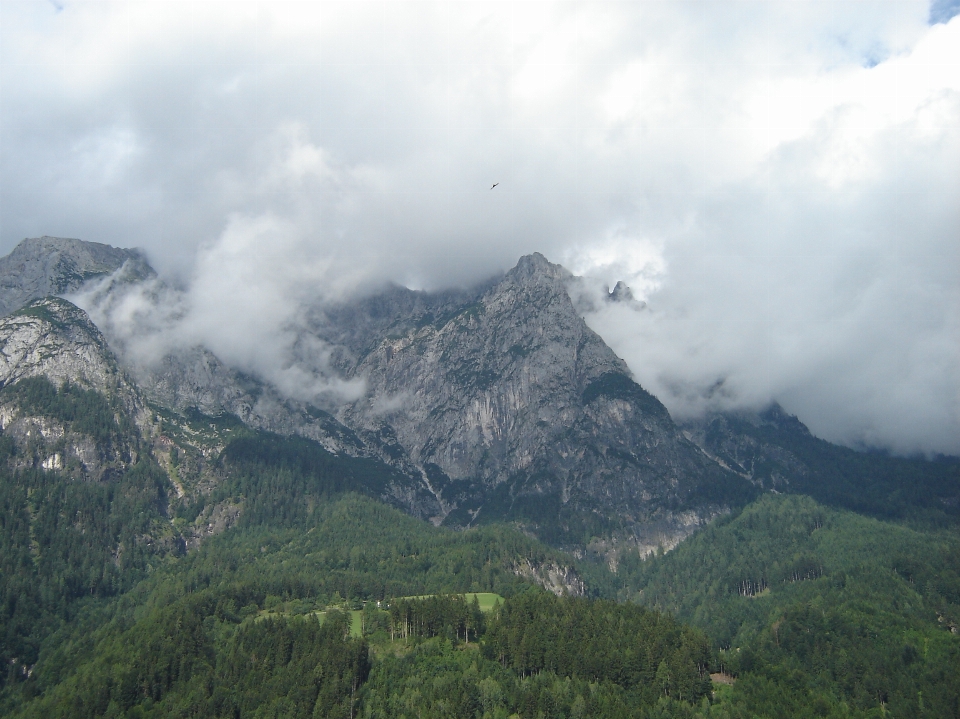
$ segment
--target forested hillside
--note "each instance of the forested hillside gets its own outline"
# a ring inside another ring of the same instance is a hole
[[[316,502],[309,524],[293,528],[277,521],[236,528],[211,539],[185,557],[170,560],[120,598],[89,605],[42,648],[28,675],[6,688],[6,708],[13,716],[274,716],[352,716],[362,707],[371,716],[396,716],[413,705],[421,716],[449,716],[451,707],[461,707],[454,716],[472,716],[486,706],[499,717],[523,710],[579,711],[581,716],[631,716],[638,708],[678,702],[685,706],[708,694],[709,645],[706,636],[654,611],[607,602],[555,598],[521,579],[513,569],[519,558],[535,562],[570,560],[505,527],[492,527],[460,533],[434,528],[369,499],[350,495]],[[507,597],[505,606],[461,638],[457,623],[464,602],[393,598],[491,589]],[[377,604],[407,608],[406,622],[419,606],[436,615],[432,621],[412,621],[420,630],[401,634],[388,611],[373,609]],[[346,615],[337,610],[364,606],[368,638],[350,638]],[[326,609],[322,626],[316,622],[316,611]],[[544,632],[546,626],[560,630],[556,637]],[[407,690],[418,686],[415,702]]]
[[[33,427],[61,426],[65,436],[94,436],[113,462],[98,482],[71,465],[40,466],[63,439],[0,434],[0,591],[0,649],[6,670],[0,678],[0,710],[5,716],[32,717],[506,717],[960,717],[960,536],[928,512],[897,524],[822,505],[807,496],[766,494],[744,509],[722,516],[668,553],[644,559],[634,550],[620,551],[616,574],[588,557],[577,559],[505,525],[489,524],[461,532],[435,527],[373,499],[404,477],[381,462],[333,455],[313,441],[255,432],[218,419],[234,438],[207,463],[208,490],[177,496],[164,470],[146,453],[124,413],[95,391],[35,379],[0,389],[0,399],[35,418]],[[464,597],[469,592],[495,592],[505,600],[488,615]],[[213,528],[213,518],[227,514],[231,522]]]
[[[876,711],[902,717],[952,717],[960,714],[960,538],[952,531],[922,531],[824,507],[807,497],[767,495],[738,514],[717,521],[668,554],[642,562],[634,558],[621,564],[622,598],[657,608],[705,630],[718,650],[718,666],[739,677],[730,697],[731,705],[760,716],[803,716],[805,711],[828,715]]]
[[[46,641],[84,612],[132,588],[167,555],[183,551],[166,514],[169,482],[164,472],[149,457],[112,459],[127,454],[135,436],[125,415],[100,393],[65,384],[58,389],[43,377],[29,378],[0,390],[0,403],[16,405],[22,413],[37,418],[21,436],[10,431],[0,434],[0,661],[7,670],[0,674],[0,692],[5,693],[30,677]],[[83,471],[78,460],[68,457],[57,470],[40,464],[46,458],[65,457],[64,444],[78,436],[93,437],[106,469],[104,482],[82,481]]]

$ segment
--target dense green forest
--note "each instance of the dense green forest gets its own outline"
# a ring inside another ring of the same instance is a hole
[[[891,522],[824,505],[806,496],[769,494],[715,521],[669,553],[643,559],[635,552],[621,551],[616,574],[587,558],[578,560],[502,524],[455,532],[417,520],[368,497],[399,478],[385,464],[330,455],[312,441],[245,432],[228,444],[212,468],[219,480],[208,494],[176,499],[164,471],[146,454],[102,482],[79,481],[69,473],[41,470],[24,461],[30,452],[0,433],[0,661],[0,715],[19,717],[510,717],[718,717],[960,717],[960,537],[949,522]],[[95,392],[35,382],[2,390],[6,399],[111,443],[132,431],[121,413]],[[587,597],[554,597],[520,575],[518,565],[571,567],[585,583]],[[187,552],[178,530],[220,504],[242,508],[235,525]],[[496,591],[505,602],[487,614],[463,594]],[[363,636],[352,636],[348,611],[363,608]]]
[[[704,629],[719,651],[715,660],[724,670],[740,677],[731,694],[731,704],[762,716],[799,716],[815,710],[826,716],[875,712],[904,717],[960,717],[960,539],[954,531],[922,531],[825,507],[807,497],[767,495],[738,514],[718,520],[668,554],[643,561],[635,557],[620,563],[621,599],[640,601]]]
[[[10,436],[0,434],[0,651],[0,661],[6,670],[0,674],[0,693],[25,679],[39,658],[43,642],[65,625],[75,620],[83,608],[122,594],[146,575],[152,563],[180,549],[166,516],[168,477],[155,463],[145,459],[111,475],[111,482],[78,482],[68,461],[62,472],[44,470],[35,465],[37,457],[61,449],[62,438],[45,447],[43,437],[31,437],[26,447],[19,448]],[[99,393],[67,384],[56,388],[45,378],[29,378],[0,390],[0,401],[15,402],[28,413],[61,421],[66,429],[93,437],[102,448],[131,435],[130,422]]]
[[[257,531],[232,531],[206,541],[196,552],[166,562],[119,599],[89,610],[75,622],[76,633],[65,626],[16,693],[8,692],[8,708],[18,716],[258,716],[338,716],[363,708],[373,716],[396,716],[388,707],[403,703],[404,686],[430,684],[434,713],[420,706],[421,716],[449,716],[450,705],[481,707],[481,682],[494,676],[497,683],[496,706],[511,713],[524,706],[572,704],[598,710],[616,699],[619,715],[662,701],[686,704],[703,695],[709,650],[706,637],[656,612],[610,602],[561,600],[525,584],[511,570],[512,562],[523,553],[561,558],[507,527],[458,532],[431,527],[363,496],[347,495],[321,504],[308,531],[262,527]],[[533,637],[544,637],[544,626],[568,627],[567,646],[573,642],[590,663],[558,662],[543,665],[542,649],[528,650]],[[506,595],[505,605],[488,620],[479,618],[468,602],[454,598],[390,599],[481,589]],[[386,621],[368,621],[369,640],[351,640],[345,619],[336,637],[321,630],[340,621],[334,607],[359,607],[365,600],[370,613]],[[434,681],[435,671],[467,661],[478,671],[442,687]],[[630,648],[630,671],[597,662],[611,647]],[[325,664],[315,657],[352,657],[348,664]],[[636,679],[647,675],[661,678],[662,691]],[[671,693],[673,687],[700,687],[687,696]],[[314,611],[327,608],[323,626],[315,625]],[[371,610],[380,596],[392,611]],[[311,631],[316,635],[316,646],[302,644]],[[402,623],[417,630],[400,632]],[[375,657],[369,668],[361,659]]]

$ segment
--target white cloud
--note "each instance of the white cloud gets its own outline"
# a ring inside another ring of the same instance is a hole
[[[622,3],[127,3],[0,3],[0,241],[8,248],[25,236],[57,234],[146,248],[159,268],[180,278],[189,290],[178,299],[182,336],[204,339],[240,367],[288,367],[302,306],[391,280],[427,288],[473,282],[512,265],[521,254],[538,250],[610,285],[626,278],[649,303],[642,316],[617,307],[590,318],[645,382],[677,412],[779,399],[830,439],[915,450],[960,452],[957,274],[960,225],[960,20],[930,26],[931,7],[925,2],[637,2]],[[134,303],[117,321],[148,322]],[[310,382],[276,370],[277,382]],[[319,367],[325,348],[311,348]]]

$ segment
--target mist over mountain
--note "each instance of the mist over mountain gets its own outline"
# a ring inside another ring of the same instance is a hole
[[[145,406],[175,422],[211,421],[312,440],[334,455],[385,464],[391,480],[375,485],[374,496],[436,524],[463,527],[509,519],[551,543],[619,554],[616,542],[648,552],[672,546],[714,516],[740,506],[764,490],[808,493],[825,502],[887,517],[915,510],[950,513],[958,500],[955,462],[873,460],[813,437],[802,422],[775,405],[757,410],[720,408],[705,415],[672,416],[660,400],[635,381],[635,374],[583,319],[623,312],[642,317],[649,309],[622,281],[610,292],[535,253],[521,258],[513,270],[470,288],[433,293],[392,286],[364,296],[305,294],[296,315],[275,296],[288,321],[275,327],[249,322],[250,335],[238,334],[239,325],[205,335],[213,316],[204,314],[192,290],[167,284],[135,253],[69,239],[24,240],[11,258],[50,256],[58,261],[34,262],[40,273],[23,273],[19,264],[4,258],[2,282],[31,301],[92,251],[112,257],[111,271],[76,281],[68,297],[90,311],[89,316],[65,300],[42,299],[15,312],[4,327],[9,355],[6,384],[15,384],[23,377],[44,377],[66,386],[103,373],[97,366],[120,367],[121,382],[134,393],[122,402],[148,435],[158,431],[144,418]],[[92,354],[63,333],[76,325],[96,333]],[[204,449],[193,482],[219,483],[202,468],[223,449]],[[81,452],[64,446],[51,460]]]
[[[958,421],[955,397],[959,380],[953,355],[951,302],[927,296],[921,312],[892,306],[884,317],[867,317],[862,306],[852,314],[835,315],[836,301],[826,289],[820,298],[799,287],[770,288],[767,301],[753,308],[732,326],[727,323],[736,312],[725,292],[746,301],[743,288],[725,287],[708,297],[703,286],[694,298],[668,281],[659,289],[631,288],[638,299],[631,302],[608,302],[610,283],[595,275],[569,279],[570,293],[587,323],[624,359],[635,377],[658,396],[676,417],[691,419],[712,411],[761,410],[775,400],[804,419],[818,436],[853,447],[883,449],[899,453],[957,453]],[[340,339],[318,331],[315,319],[329,309],[349,306],[387,291],[391,284],[335,259],[319,257],[309,242],[286,238],[283,227],[270,225],[251,235],[238,228],[199,254],[193,276],[186,283],[153,279],[140,283],[91,283],[75,298],[135,363],[152,368],[171,352],[203,345],[234,369],[264,378],[287,397],[320,404],[356,399],[364,393],[364,377],[345,378],[335,365]],[[888,324],[900,318],[909,325],[910,339],[895,339]],[[748,284],[773,282],[779,274],[747,278],[730,267],[731,275]],[[451,297],[470,296],[474,289],[445,290]],[[257,249],[269,243],[274,249],[266,258]]]
[[[647,387],[679,417],[714,409],[754,408],[777,400],[830,440],[906,453],[960,452],[957,273],[960,182],[956,3],[817,4],[642,3],[540,6],[376,4],[297,6],[222,14],[214,5],[188,13],[112,3],[4,5],[3,160],[0,176],[0,247],[9,252],[23,237],[55,234],[143,248],[175,293],[157,311],[132,298],[124,310],[151,329],[137,347],[147,359],[164,354],[160,347],[203,341],[231,365],[266,373],[287,392],[351,394],[322,368],[327,347],[295,344],[312,305],[374,294],[391,284],[417,289],[469,288],[511,268],[520,256],[538,252],[602,287],[624,280],[647,306],[644,313],[606,305],[585,317]]]

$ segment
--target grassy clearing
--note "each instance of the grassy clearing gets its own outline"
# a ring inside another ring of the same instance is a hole
[[[482,612],[489,613],[498,605],[504,603],[504,598],[496,593],[463,593],[467,602],[472,602],[475,596]],[[350,610],[351,624],[351,637],[362,637],[362,610]],[[255,617],[256,621],[273,618],[296,616],[290,612],[271,610],[261,610]],[[318,610],[304,614],[298,614],[298,616],[316,616],[322,624],[326,616],[326,611]],[[396,598],[409,600],[413,599],[418,600],[427,599],[435,595],[417,595],[419,596],[402,597]]]
[[[504,601],[503,597],[494,593],[472,593],[465,595],[467,601],[472,602],[474,596],[477,597],[481,611],[486,612],[492,611],[496,605],[502,605]]]
[[[474,597],[477,597],[481,611],[487,613],[493,610],[498,603],[502,605],[504,601],[503,597],[495,593],[482,593],[463,593],[462,596],[464,596],[467,602],[472,602]],[[418,596],[400,597],[396,599],[415,600],[420,600],[427,599],[435,595],[416,595]]]

